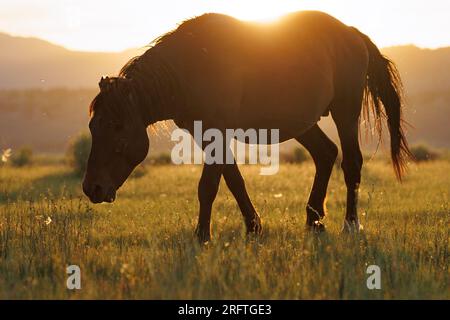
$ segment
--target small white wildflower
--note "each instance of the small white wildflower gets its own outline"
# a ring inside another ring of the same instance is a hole
[[[49,225],[52,221],[51,217],[49,215],[45,221],[44,221],[46,225]]]
[[[9,149],[8,147],[8,149],[3,150],[1,158],[1,161],[5,163],[7,162],[9,157],[10,157],[12,152],[10,147]]]
[[[277,193],[279,194],[274,194],[274,198],[281,198],[283,196],[282,193]]]

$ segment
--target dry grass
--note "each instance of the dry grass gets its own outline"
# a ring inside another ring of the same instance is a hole
[[[81,194],[80,182],[69,174],[69,169],[61,165],[39,166],[24,168],[0,167],[0,298],[41,299],[63,298],[115,298],[195,299],[199,298],[280,299],[429,299],[449,299],[449,219],[450,163],[443,161],[411,166],[409,174],[402,185],[395,182],[390,166],[382,161],[374,161],[365,165],[361,193],[360,210],[364,233],[357,236],[340,235],[345,203],[345,191],[342,172],[334,171],[329,189],[327,233],[318,237],[308,234],[304,229],[306,199],[312,182],[314,169],[310,162],[299,165],[283,165],[276,176],[259,176],[257,167],[242,167],[250,194],[263,219],[265,233],[258,239],[246,239],[242,220],[237,205],[223,182],[213,212],[213,241],[205,248],[199,247],[193,235],[198,209],[196,190],[201,166],[149,166],[146,176],[126,182],[114,204],[91,205]],[[66,265],[79,264],[82,274],[82,289],[77,291],[66,290]],[[381,268],[382,290],[368,290],[366,286],[366,266],[377,263]]]

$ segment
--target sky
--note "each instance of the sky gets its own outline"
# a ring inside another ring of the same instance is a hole
[[[127,0],[0,0],[0,31],[19,36],[31,36],[41,38],[73,50],[92,51],[117,51],[144,46],[159,35],[176,27],[177,23],[205,12],[215,12],[228,14],[246,20],[269,21],[288,12],[300,10],[319,10],[327,12],[349,25],[355,26],[372,38],[376,44],[382,47],[407,44],[414,44],[420,47],[431,48],[450,46],[450,0],[287,0]]]

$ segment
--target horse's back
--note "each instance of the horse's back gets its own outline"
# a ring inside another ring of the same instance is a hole
[[[182,57],[178,57],[183,74],[189,85],[190,91],[197,106],[199,115],[211,114],[212,119],[218,118],[228,126],[247,127],[297,127],[301,131],[315,124],[327,110],[334,97],[336,89],[336,77],[343,59],[336,56],[345,54],[347,42],[342,40],[352,36],[348,27],[336,19],[324,13],[313,11],[291,13],[277,22],[266,24],[244,22],[228,16],[219,14],[206,14],[181,25],[179,29]]]
[[[239,112],[254,125],[259,121],[285,126],[292,130],[304,131],[319,121],[321,116],[326,113],[334,96],[335,90],[334,82],[336,66],[333,52],[335,47],[335,43],[330,35],[330,31],[337,33],[345,32],[345,25],[330,16],[323,13],[309,11],[290,14],[278,22],[268,25],[252,25],[253,31],[246,47],[243,77],[243,93]],[[257,114],[262,119],[254,119]]]

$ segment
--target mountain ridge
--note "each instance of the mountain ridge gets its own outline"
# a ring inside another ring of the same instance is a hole
[[[0,33],[0,68],[1,72],[0,83],[0,89],[18,89],[64,87],[69,88],[91,88],[97,85],[98,80],[101,75],[112,75],[117,74],[122,66],[132,57],[143,52],[146,48],[133,48],[118,52],[103,52],[75,51],[39,38],[31,37],[18,37],[9,35],[5,33]],[[434,49],[420,48],[414,45],[403,45],[383,48],[380,50],[396,63],[404,79],[407,90],[414,93],[436,90],[445,90],[450,88],[450,74],[441,71],[450,69],[450,47],[446,47]]]
[[[115,75],[130,58],[144,51],[133,49],[113,53],[72,51],[44,40],[33,38],[13,37],[0,33],[0,148],[17,148],[23,145],[28,145],[38,152],[63,152],[68,142],[80,131],[86,130],[89,117],[86,109],[98,90],[97,84],[101,75]],[[450,114],[450,69],[450,47],[438,49],[422,49],[412,45],[383,48],[382,52],[396,63],[400,72],[405,86],[407,107],[405,111],[406,120],[414,126],[408,130],[408,137],[412,143],[425,142],[438,147],[450,147],[450,127],[446,124]],[[337,134],[329,116],[320,122],[321,127],[337,143]],[[167,136],[158,141],[152,137],[152,150],[161,150],[169,144]]]
[[[80,88],[91,88],[97,84],[98,78],[102,75],[119,73],[120,67],[135,55],[139,54],[142,49],[129,49],[119,52],[100,52],[74,51],[41,39],[32,37],[16,37],[0,32],[0,68],[1,72],[0,83],[0,89],[18,89],[41,88],[64,87],[73,89]]]

